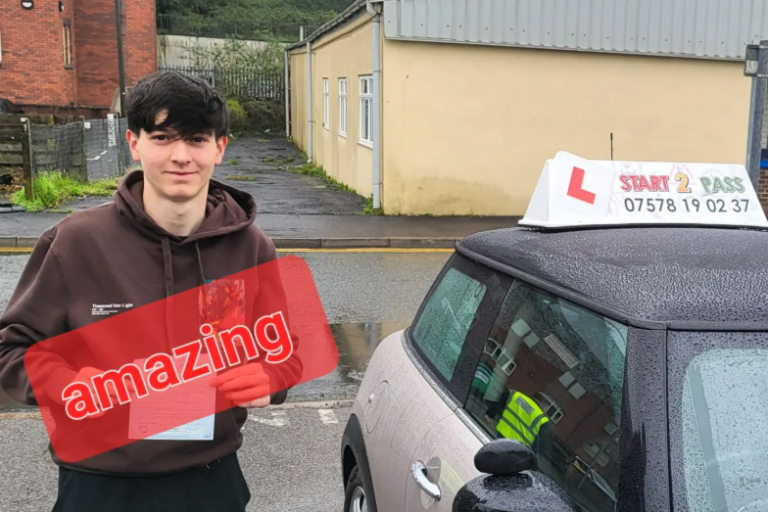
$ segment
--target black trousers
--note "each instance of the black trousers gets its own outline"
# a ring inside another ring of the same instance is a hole
[[[240,512],[244,512],[251,495],[237,459],[237,454],[233,453],[206,466],[173,474],[144,477],[125,477],[91,474],[60,467],[58,497],[52,512]]]

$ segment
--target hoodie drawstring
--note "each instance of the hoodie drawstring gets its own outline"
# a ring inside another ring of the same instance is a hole
[[[163,254],[164,272],[166,300],[166,333],[168,337],[167,344],[170,354],[171,344],[173,339],[172,320],[172,307],[171,303],[174,291],[173,284],[173,273],[172,256],[170,242],[167,236],[161,237]]]
[[[201,254],[198,243],[199,242],[195,241],[195,245],[197,256],[198,267],[200,272],[201,282],[202,287],[206,284]]]
[[[166,333],[168,337],[168,341],[167,345],[170,353],[172,341],[173,343],[173,303],[172,305],[174,290],[173,261],[169,236],[161,236],[162,246],[165,286],[166,302]],[[200,278],[201,286],[206,286],[205,277],[201,254],[198,242],[194,242],[196,252],[196,256]]]

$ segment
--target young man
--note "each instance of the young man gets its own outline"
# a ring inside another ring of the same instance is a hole
[[[41,235],[0,322],[0,385],[14,400],[33,405],[38,404],[24,367],[24,354],[33,344],[202,285],[273,260],[277,257],[273,243],[253,224],[257,208],[251,195],[211,179],[214,167],[222,161],[227,144],[228,116],[224,101],[205,81],[173,73],[151,75],[139,81],[129,95],[127,107],[129,129],[126,135],[134,159],[141,162],[143,168],[124,177],[111,203],[70,215]],[[243,511],[251,496],[237,459],[248,407],[261,407],[286,400],[286,390],[270,395],[270,390],[285,389],[297,381],[302,365],[290,360],[284,373],[266,372],[259,364],[247,364],[218,375],[211,385],[240,405],[216,414],[213,441],[141,440],[71,465],[63,461],[51,450],[53,460],[59,467],[59,488],[55,512],[122,511]],[[89,382],[89,378],[104,369],[85,367],[76,372],[68,368],[57,369],[46,377],[52,389],[62,389],[71,382]],[[96,419],[85,418],[83,428]]]

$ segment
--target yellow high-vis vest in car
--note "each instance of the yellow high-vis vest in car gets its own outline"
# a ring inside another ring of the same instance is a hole
[[[509,399],[501,418],[498,423],[496,429],[503,437],[519,441],[531,449],[542,425],[550,421],[538,405],[530,398],[519,392],[515,392]]]

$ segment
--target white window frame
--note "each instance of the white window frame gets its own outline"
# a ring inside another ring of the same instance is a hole
[[[547,417],[555,424],[559,423],[563,419],[564,414],[558,403],[548,395],[544,393],[540,393],[542,409]]]
[[[330,99],[329,78],[323,78],[323,126],[326,130],[330,128]]]
[[[347,96],[347,78],[339,78],[339,135],[347,138],[347,113],[348,109]]]
[[[372,75],[361,75],[359,78],[359,96],[360,106],[359,119],[358,142],[362,145],[373,148],[373,89],[373,79]],[[366,110],[368,113],[368,117],[364,119]],[[367,134],[371,138],[365,138],[363,134]],[[365,107],[366,103],[368,106],[367,110]]]

